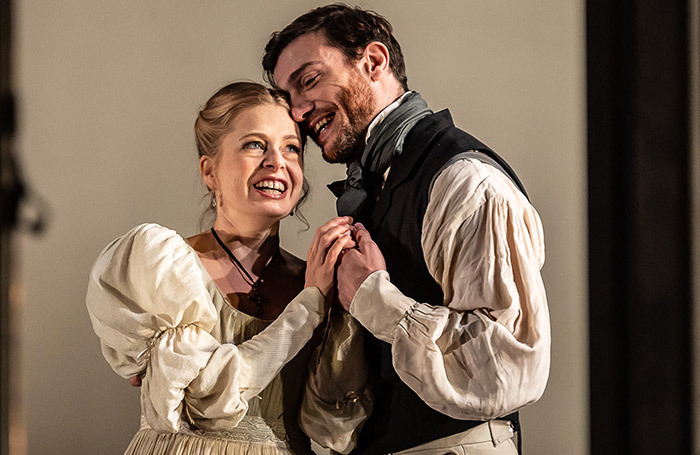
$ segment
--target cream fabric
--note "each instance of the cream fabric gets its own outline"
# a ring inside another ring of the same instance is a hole
[[[390,455],[508,455],[518,455],[518,450],[514,441],[515,433],[510,423],[503,420],[493,420],[479,425],[466,431],[431,441],[412,448],[396,452]]]
[[[145,371],[141,392],[142,426],[127,453],[233,453],[284,453],[288,450],[283,417],[283,384],[279,373],[311,337],[324,314],[324,299],[318,288],[307,288],[294,299],[274,322],[262,321],[239,311],[229,305],[204,269],[195,251],[175,231],[153,224],[145,224],[136,227],[106,247],[97,260],[91,272],[86,301],[95,332],[99,336],[104,356],[115,371],[125,379]],[[240,426],[251,430],[242,432]]]
[[[463,158],[448,166],[435,180],[424,219],[421,244],[428,269],[444,291],[444,306],[437,307],[415,301],[401,293],[391,282],[388,272],[378,271],[369,276],[359,289],[350,307],[351,314],[378,338],[392,344],[393,365],[401,379],[432,408],[457,419],[486,420],[504,416],[537,400],[543,393],[548,377],[550,358],[550,330],[547,302],[540,271],[544,261],[544,243],[541,222],[534,208],[503,173],[477,160]]]
[[[544,241],[540,217],[524,196],[503,173],[477,160],[461,159],[445,168],[437,177],[432,187],[423,225],[421,244],[429,271],[444,290],[444,306],[436,307],[407,298],[391,282],[388,272],[378,271],[368,277],[357,292],[350,308],[351,315],[377,337],[392,344],[394,367],[403,381],[434,409],[458,419],[487,420],[507,415],[537,400],[543,393],[549,373],[550,353],[550,329],[547,302],[540,271],[544,261]],[[363,390],[357,400],[340,400],[344,392],[358,392],[358,378],[337,366],[338,359],[323,354],[309,380],[300,417],[308,434],[324,446],[346,454],[354,448],[358,431],[371,410],[371,396]],[[330,437],[319,422],[333,422],[334,438]],[[361,360],[352,357],[350,363],[363,373]],[[344,341],[342,334],[351,332],[339,330],[336,335]],[[320,367],[324,362],[333,365]]]

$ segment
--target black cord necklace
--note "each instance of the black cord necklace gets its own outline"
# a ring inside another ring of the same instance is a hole
[[[237,268],[246,282],[246,283],[250,285],[252,293],[248,295],[248,300],[256,306],[255,316],[262,316],[263,306],[269,301],[259,293],[259,286],[263,281],[262,276],[278,252],[275,252],[256,281],[255,281],[242,264],[220,238],[214,228],[212,226],[211,231],[217,242],[227,254],[229,258]]]

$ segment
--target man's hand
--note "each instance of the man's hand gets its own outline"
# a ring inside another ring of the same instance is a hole
[[[341,304],[346,311],[348,311],[355,294],[360,286],[370,274],[377,270],[386,270],[386,264],[383,256],[377,245],[371,238],[370,234],[360,222],[354,225],[354,236],[357,244],[357,248],[345,250],[341,258],[337,273],[337,279],[338,297]]]
[[[141,378],[140,376],[134,376],[130,378],[129,379],[130,384],[134,387],[141,387],[142,383]]]
[[[316,286],[326,298],[334,286],[337,261],[344,249],[349,248],[354,248],[356,244],[351,234],[352,217],[337,217],[330,220],[318,228],[308,252],[305,279],[305,287]]]

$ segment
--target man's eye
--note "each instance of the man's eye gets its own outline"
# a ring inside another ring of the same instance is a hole
[[[265,148],[264,144],[259,141],[252,141],[245,144],[244,144],[243,148],[246,149],[254,149],[265,150]]]
[[[303,83],[303,87],[307,89],[313,87],[316,83],[318,81],[319,75],[317,74],[313,76],[306,79]]]

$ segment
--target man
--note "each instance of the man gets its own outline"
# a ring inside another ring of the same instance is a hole
[[[539,399],[545,389],[549,368],[550,333],[547,303],[540,272],[545,257],[541,222],[512,169],[483,143],[455,127],[447,110],[433,114],[418,93],[409,91],[401,49],[387,20],[371,12],[336,4],[311,10],[271,37],[262,62],[270,82],[289,95],[293,116],[321,148],[326,161],[348,164],[348,176],[338,200],[338,213],[355,217],[358,248],[345,253],[338,270],[338,297],[344,308],[366,329],[365,350],[371,373],[374,408],[358,437],[356,453],[446,453],[451,447],[463,453],[517,453],[514,434],[519,429],[517,410]],[[355,389],[345,401],[325,392],[313,376],[310,391],[317,403],[334,403],[318,411],[328,415],[303,417],[326,429],[311,437],[338,451],[348,452],[355,443],[355,435],[343,435],[341,444],[333,445],[332,436],[361,421],[349,415],[369,413],[366,395]]]

